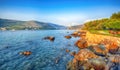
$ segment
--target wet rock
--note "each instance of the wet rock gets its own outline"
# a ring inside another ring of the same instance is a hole
[[[72,37],[70,36],[65,36],[66,39],[70,39]]]
[[[76,54],[75,50],[74,52],[71,52],[70,54],[71,56],[75,56]]]
[[[43,38],[46,40],[47,38],[47,40],[54,41],[55,39],[56,38],[52,36],[48,36]]]
[[[26,51],[18,53],[25,56],[28,56],[32,54],[32,52],[30,51]]]
[[[75,59],[79,61],[85,61],[89,59],[95,58],[99,57],[96,55],[91,51],[87,49],[82,49],[74,56],[74,60]]]
[[[87,48],[88,46],[88,44],[86,40],[85,39],[81,39],[79,40],[75,43],[75,47],[76,46],[79,48]]]
[[[70,52],[70,50],[66,49],[66,52]]]

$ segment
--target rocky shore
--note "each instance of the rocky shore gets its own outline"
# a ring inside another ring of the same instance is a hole
[[[116,37],[102,35],[94,34],[89,33],[91,32],[81,30],[81,31],[74,32],[73,34],[70,34],[75,37],[80,37],[80,39],[74,44],[79,48],[79,52],[74,55],[74,59],[67,64],[67,70],[120,70],[120,38]]]

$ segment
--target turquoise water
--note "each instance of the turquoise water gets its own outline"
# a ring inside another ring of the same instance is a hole
[[[78,39],[79,38],[75,38],[67,39],[63,37],[66,35],[68,35],[72,33],[74,31],[66,30],[39,30],[37,31],[4,31],[0,31],[0,70],[66,70],[66,64],[74,57],[70,55],[70,54],[66,52],[66,49],[69,49],[71,53],[73,51],[78,51],[78,48],[74,46],[74,44]],[[43,40],[44,36],[45,37],[48,36],[54,36],[55,38],[54,42],[52,42],[48,40]],[[33,53],[29,56],[20,55],[19,52],[23,52],[24,51],[30,51]],[[58,59],[58,63],[55,63],[55,60]]]

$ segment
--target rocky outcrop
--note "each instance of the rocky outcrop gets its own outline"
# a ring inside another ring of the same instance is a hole
[[[120,38],[116,37],[108,36],[95,34],[90,34],[92,33],[88,32],[87,31],[85,39],[87,40],[88,44],[88,45],[99,44],[106,44],[104,45],[108,44],[113,43],[119,46],[120,44]]]
[[[85,33],[84,31],[83,34],[84,37],[79,37],[81,38],[74,44],[80,49],[78,53],[75,54],[73,60],[69,62],[67,66],[67,70],[119,70],[120,64],[120,38],[116,37],[108,36],[93,34],[92,34],[88,32]],[[81,36],[82,36],[82,32],[81,31]]]
[[[96,55],[91,51],[87,49],[82,49],[74,56],[74,60],[77,61],[86,61],[92,58],[97,58],[99,56]]]
[[[97,55],[102,56],[106,56],[108,52],[108,49],[103,45],[93,45],[89,47],[89,51],[90,50],[96,54]]]

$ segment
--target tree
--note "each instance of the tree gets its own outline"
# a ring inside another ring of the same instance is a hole
[[[120,12],[116,13],[113,13],[111,17],[109,18],[114,19],[120,19]]]

